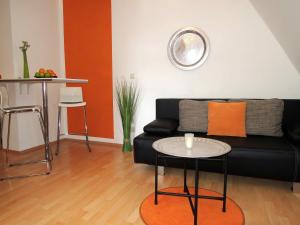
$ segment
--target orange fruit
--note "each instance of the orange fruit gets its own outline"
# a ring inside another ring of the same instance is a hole
[[[39,70],[40,75],[41,73],[44,74],[45,73],[45,69],[41,68]]]
[[[53,70],[49,69],[48,68],[47,73],[53,74],[55,72]]]

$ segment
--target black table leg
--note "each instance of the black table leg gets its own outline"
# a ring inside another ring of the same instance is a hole
[[[198,163],[198,159],[195,159],[195,195],[194,216],[194,225],[197,225],[198,215],[198,195],[199,197],[198,190],[198,184],[199,176]]]
[[[227,153],[224,157],[223,165],[224,175],[224,182],[223,197],[223,212],[226,212],[226,204],[227,188],[227,165],[228,155]]]
[[[156,206],[158,204],[158,200],[157,198],[158,192],[157,194],[158,190],[158,153],[156,152],[155,168],[155,202],[154,202]]]
[[[187,177],[187,172],[186,165],[186,161],[184,161],[184,192],[187,192],[187,183],[186,185]]]
[[[187,165],[185,161],[184,164],[184,192],[186,193],[177,193],[162,191],[158,191],[158,162],[159,158],[164,158],[169,157],[167,156],[161,155],[160,156],[158,152],[156,152],[155,159],[155,195],[154,204],[157,205],[158,203],[158,195],[162,195],[182,197],[187,197],[189,201],[192,211],[194,218],[194,225],[198,225],[198,209],[199,199],[201,198],[205,199],[218,200],[223,202],[223,206],[222,211],[226,213],[226,208],[227,186],[227,182],[228,158],[228,154],[224,155],[223,158],[213,159],[214,160],[223,161],[224,181],[224,183],[223,196],[211,196],[199,195],[199,162],[198,158],[195,158],[195,174],[194,181],[195,189],[194,194],[190,194],[187,184]],[[175,157],[169,156],[171,158],[177,158]],[[194,203],[192,199],[192,198],[194,198]]]

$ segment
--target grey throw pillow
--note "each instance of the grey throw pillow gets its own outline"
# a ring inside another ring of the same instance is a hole
[[[207,132],[208,120],[208,102],[206,101],[184,100],[179,101],[179,125],[178,130],[181,131],[206,132]]]
[[[263,100],[241,100],[246,101],[247,105],[246,116],[246,128],[247,134],[254,135],[276,136],[279,137],[283,136],[282,127],[282,121],[284,106],[283,100],[279,99],[267,99]],[[232,101],[242,101],[240,100],[229,100]]]

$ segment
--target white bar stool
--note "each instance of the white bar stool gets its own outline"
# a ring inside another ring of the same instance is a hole
[[[3,133],[3,129],[4,121],[7,114],[8,118],[7,143],[7,146],[5,152],[5,163],[6,167],[19,166],[30,164],[41,163],[46,163],[47,165],[47,170],[46,172],[36,173],[32,173],[23,175],[11,176],[4,176],[0,177],[0,181],[3,180],[29,177],[41,175],[46,175],[50,174],[51,168],[51,163],[47,159],[43,160],[39,160],[20,162],[11,163],[10,164],[8,155],[10,140],[11,115],[13,114],[26,113],[36,113],[38,116],[44,141],[45,143],[45,131],[43,118],[42,111],[42,107],[38,105],[22,106],[9,107],[9,99],[7,91],[8,90],[4,87],[0,87],[0,103],[1,121],[0,128],[1,134],[0,132],[1,138],[1,149],[3,149],[3,141],[2,137]]]
[[[87,119],[86,110],[86,102],[83,101],[82,92],[82,88],[80,87],[65,87],[60,89],[60,101],[58,107],[58,114],[57,143],[56,153],[54,154],[58,155],[59,153],[59,145],[60,137],[62,134],[60,133],[61,123],[61,109],[64,108],[81,107],[83,108],[84,116],[84,126],[85,132],[83,133],[85,136],[87,148],[88,148],[89,152],[91,152],[91,149],[89,144],[88,135]]]

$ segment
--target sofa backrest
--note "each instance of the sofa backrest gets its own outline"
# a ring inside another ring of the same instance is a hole
[[[166,99],[160,98],[162,99],[156,99],[156,118],[159,119],[165,118],[179,120],[179,101],[184,99],[174,98],[170,98]],[[295,122],[300,122],[300,99],[284,99],[284,106],[283,119],[282,123],[283,131],[290,124],[294,123]],[[191,99],[193,100],[197,100],[201,101],[208,100],[217,100],[215,99]],[[229,99],[223,99],[219,98],[219,99],[227,101]]]

